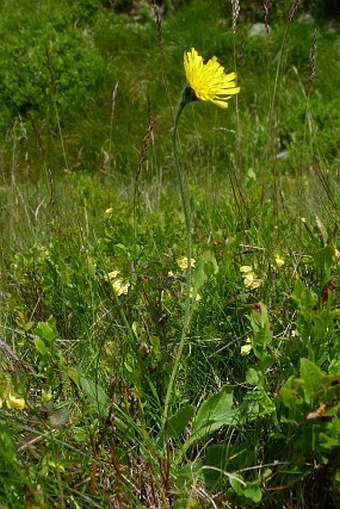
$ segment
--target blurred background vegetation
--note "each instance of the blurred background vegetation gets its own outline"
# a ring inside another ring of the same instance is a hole
[[[159,21],[158,26],[155,8],[147,1],[118,1],[83,0],[54,2],[49,0],[41,2],[1,0],[0,39],[0,161],[3,175],[8,175],[13,164],[11,147],[15,147],[16,159],[26,161],[25,174],[35,178],[42,175],[47,167],[56,173],[64,169],[91,172],[106,171],[109,163],[125,175],[136,167],[140,145],[151,117],[156,121],[154,133],[159,141],[155,149],[159,164],[164,162],[163,148],[167,143],[172,115],[184,81],[182,62],[183,50],[194,44],[207,58],[216,53],[229,70],[236,64],[242,89],[241,110],[244,126],[243,139],[250,147],[264,141],[267,113],[287,16],[290,8],[290,1],[267,2],[269,13],[267,19],[272,31],[265,37],[248,37],[252,23],[265,22],[263,3],[249,0],[242,3],[236,40],[237,50],[234,63],[230,1],[176,1],[158,2]],[[337,34],[336,1],[304,1],[299,10],[300,22],[292,26],[284,61],[285,74],[281,85],[288,90],[280,105],[284,114],[279,129],[280,150],[302,142],[305,111],[304,90],[308,88],[309,58],[314,30],[317,29],[317,70],[311,106],[324,150],[330,158],[335,158],[336,144],[333,133],[338,100],[334,92],[340,80],[330,69],[338,68],[339,39]],[[211,131],[212,124],[222,120],[217,112],[206,110],[203,115],[210,117],[204,137]],[[118,86],[114,122],[111,121],[111,96],[117,82]],[[226,142],[225,137],[214,134],[215,149]],[[192,125],[193,119],[188,113],[188,125]],[[310,14],[310,18],[303,18],[303,12]],[[252,119],[249,133],[249,114]]]

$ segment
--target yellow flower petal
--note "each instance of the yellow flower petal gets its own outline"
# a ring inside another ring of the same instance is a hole
[[[251,344],[248,343],[243,345],[242,344],[240,352],[242,356],[247,356],[250,352],[252,348]]]
[[[253,272],[253,268],[252,266],[244,265],[246,266],[241,266],[240,269],[239,269],[241,273],[245,274],[249,274]]]
[[[189,265],[188,260],[188,258],[184,256],[181,256],[177,257],[176,261],[178,265],[181,269],[187,269]],[[196,263],[196,260],[192,258],[191,259],[191,267],[195,267]]]
[[[236,76],[235,72],[226,74],[223,66],[218,61],[216,56],[212,57],[205,65],[203,59],[193,47],[190,51],[185,52],[184,57],[184,66],[187,80],[197,99],[211,102],[219,107],[224,109],[228,107],[228,101],[231,95],[239,94],[240,89],[236,84]]]
[[[6,398],[6,403],[8,408],[10,409],[14,409],[23,410],[25,407],[25,400],[22,398],[18,398],[12,394],[10,393]]]
[[[275,258],[275,262],[278,268],[280,268],[285,264],[285,260],[283,259],[278,255],[276,255]]]
[[[121,279],[117,279],[111,282],[111,283],[114,290],[117,295],[117,296],[126,295],[128,294],[129,286],[130,288],[130,283],[126,282],[128,283],[123,282]]]
[[[261,279],[255,278],[257,277],[253,274],[248,274],[244,279],[244,286],[249,289],[255,289],[262,285],[263,281]]]
[[[108,273],[104,276],[104,280],[107,281],[111,281],[117,277],[119,273],[119,271],[117,270],[113,270],[115,271],[112,271]]]

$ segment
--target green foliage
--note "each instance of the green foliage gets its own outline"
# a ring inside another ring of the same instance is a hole
[[[338,179],[336,125],[339,99],[336,94],[339,37],[329,25],[317,23],[314,83],[310,82],[310,51],[315,27],[295,19],[287,26],[287,17],[292,1],[270,3],[270,33],[249,38],[249,22],[263,21],[264,11],[253,1],[242,3],[236,34],[232,34],[230,2],[168,1],[161,26],[156,24],[148,2],[64,1],[60,2],[2,1],[0,65],[1,128],[0,246],[0,505],[8,508],[85,507],[225,507],[315,507],[337,507],[339,482],[339,381],[340,377]],[[200,101],[185,108],[179,128],[179,153],[190,192],[192,215],[192,256],[196,261],[192,276],[193,312],[169,409],[169,418],[163,430],[164,403],[181,337],[187,287],[186,272],[177,261],[186,254],[185,229],[169,146],[172,113],[184,82],[182,52],[193,45],[207,58],[216,54],[229,71],[236,65],[242,93],[225,112]],[[260,284],[247,287],[239,267],[250,265]],[[320,2],[312,2],[315,12],[322,10]]]

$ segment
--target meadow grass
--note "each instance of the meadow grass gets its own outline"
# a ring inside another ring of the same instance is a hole
[[[225,2],[168,2],[168,13],[155,21],[146,1],[135,15],[118,14],[100,2],[31,2],[20,0],[17,7],[2,0],[5,14],[0,24],[9,37],[0,51],[1,127],[0,236],[0,508],[219,508],[335,508],[339,502],[339,255],[339,157],[337,131],[339,127],[339,37],[336,25],[320,20],[307,24],[299,19],[299,2],[280,2],[276,9],[268,3],[270,31],[251,38],[249,12],[261,22],[266,14],[249,2],[232,28],[231,6]],[[237,70],[241,93],[225,112],[203,101],[187,105],[178,126],[178,158],[191,212],[191,253],[195,261],[190,282],[180,257],[187,256],[188,231],[176,174],[171,143],[171,128],[185,80],[182,63],[184,51],[193,46],[207,58],[216,54],[228,71]]]

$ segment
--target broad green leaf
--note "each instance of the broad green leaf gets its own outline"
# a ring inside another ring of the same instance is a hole
[[[45,341],[45,343],[51,344],[56,337],[57,336],[55,328],[55,319],[51,318],[46,322],[39,322],[37,326],[34,331],[36,335],[38,335],[41,339]]]
[[[67,424],[70,419],[71,415],[71,412],[69,408],[65,407],[57,410],[52,414],[51,414],[49,418],[50,424],[52,428],[59,428]]]
[[[34,343],[36,348],[38,351],[42,356],[46,356],[47,355],[49,350],[48,349],[44,341],[38,337],[34,339]]]
[[[246,487],[246,483],[245,483],[241,474],[230,474],[230,476],[228,476],[229,481],[231,486],[237,495],[242,496],[243,494],[244,488]]]
[[[205,271],[204,263],[201,260],[197,265],[197,266],[193,274],[192,282],[193,290],[193,296],[195,297],[199,290],[204,284],[207,281],[208,277]]]
[[[262,492],[258,484],[252,483],[254,484],[247,484],[247,487],[243,490],[243,494],[246,498],[250,498],[253,502],[257,503],[261,501],[262,497]]]
[[[220,392],[210,397],[202,403],[193,421],[193,433],[189,440],[190,444],[194,441],[212,433],[217,430],[226,425],[230,425],[233,426],[237,424],[237,417],[238,413],[237,409],[233,408],[233,392],[230,388],[224,387]]]
[[[201,257],[202,262],[204,263],[204,267],[205,273],[209,275],[218,273],[219,269],[215,256],[211,251],[207,250],[205,251],[204,251]]]
[[[104,412],[107,407],[109,403],[109,398],[101,386],[95,384],[91,381],[82,376],[81,376],[80,380],[80,384],[83,391],[86,396],[93,402],[95,402],[99,413]]]
[[[208,447],[204,460],[204,466],[201,477],[205,484],[211,488],[215,487],[217,483],[222,477],[224,472],[234,472],[245,467],[252,465],[254,461],[255,447],[243,447],[223,445],[212,445]]]
[[[330,245],[327,245],[327,246],[317,251],[314,256],[314,260],[316,267],[323,271],[327,273],[330,270],[334,263],[334,247]]]
[[[247,383],[251,385],[256,386],[259,380],[259,375],[258,371],[253,368],[249,368],[246,375],[246,379]]]
[[[324,379],[324,375],[322,371],[312,362],[307,359],[303,358],[300,361],[300,365],[301,377],[304,383],[303,385],[303,389],[305,396],[306,401],[309,402],[313,399],[314,394],[321,388]]]
[[[193,423],[194,427],[198,429],[199,428],[206,424],[206,422],[214,420],[220,420],[224,416],[226,411],[231,409],[233,404],[233,390],[227,387],[223,387],[220,392],[211,396],[201,404],[200,408],[199,408]]]
[[[168,424],[168,431],[171,438],[178,438],[185,428],[189,421],[194,415],[195,409],[192,405],[187,405],[180,409],[179,409],[177,413],[170,417]]]

